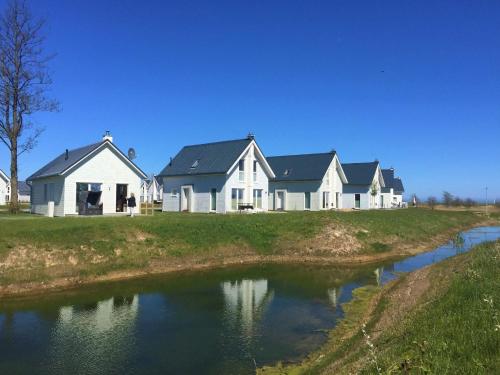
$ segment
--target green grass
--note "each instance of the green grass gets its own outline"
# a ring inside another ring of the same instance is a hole
[[[394,329],[384,334],[377,344],[379,366],[383,373],[404,373],[401,367],[406,367],[408,374],[494,374],[500,368],[500,242],[481,245],[470,252],[455,259],[451,259],[436,266],[439,276],[434,278],[434,288],[438,290],[438,295]],[[440,282],[443,273],[452,278],[448,286],[441,290]],[[365,369],[362,373],[370,374],[377,373],[376,368],[372,366]]]
[[[45,280],[60,277],[101,274],[114,270],[126,270],[144,267],[154,261],[169,262],[183,262],[185,258],[199,262],[216,257],[231,256],[236,257],[244,253],[267,255],[287,254],[290,248],[299,253],[304,246],[327,226],[342,227],[360,241],[364,253],[380,254],[395,249],[399,246],[417,244],[446,231],[457,231],[480,222],[483,218],[471,212],[432,211],[423,209],[409,209],[392,211],[332,212],[299,212],[246,215],[233,214],[223,215],[167,213],[132,218],[124,217],[86,217],[48,218],[25,214],[14,215],[0,214],[0,263],[14,251],[25,250],[28,255],[24,265],[18,258],[17,263],[0,274],[0,285],[11,282]],[[49,252],[53,258],[46,261]]]

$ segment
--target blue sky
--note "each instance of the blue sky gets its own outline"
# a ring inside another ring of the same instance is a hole
[[[61,102],[61,112],[37,115],[35,121],[46,128],[37,148],[20,159],[20,176],[24,178],[63,151],[99,140],[105,130],[111,130],[118,146],[125,150],[134,146],[138,155],[136,162],[147,172],[159,172],[183,145],[244,137],[251,131],[266,155],[319,152],[337,149],[342,162],[371,161],[377,157],[385,167],[394,166],[404,180],[407,191],[423,197],[440,194],[445,189],[462,196],[484,198],[484,187],[489,185],[489,194],[500,198],[500,11],[500,2],[496,1],[208,1],[72,1],[38,0],[31,2],[34,14],[47,18],[47,50],[58,54],[51,64],[54,83],[51,94]],[[0,168],[8,172],[8,153],[4,146],[0,151]]]

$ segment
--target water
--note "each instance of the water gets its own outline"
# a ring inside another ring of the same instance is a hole
[[[239,374],[254,373],[255,367],[282,361],[299,360],[325,342],[327,338],[325,331],[332,328],[343,316],[341,304],[350,300],[354,289],[364,285],[381,285],[397,277],[399,273],[412,271],[468,250],[476,244],[500,238],[500,227],[484,227],[464,233],[462,245],[450,243],[431,251],[396,262],[359,268],[276,265],[252,266],[150,278],[145,280],[99,285],[79,290],[19,301],[0,301],[0,374],[160,374]]]

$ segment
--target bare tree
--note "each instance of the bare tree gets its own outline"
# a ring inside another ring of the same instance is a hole
[[[433,196],[430,196],[427,200],[427,205],[433,210],[437,204],[437,198]]]
[[[447,207],[449,207],[452,203],[454,198],[452,194],[446,191],[444,191],[443,194],[443,204]]]
[[[466,208],[469,208],[473,207],[477,205],[477,202],[474,200],[470,198],[466,198],[468,199],[465,199],[463,203]]]
[[[34,148],[43,129],[35,126],[30,120],[30,116],[37,112],[44,111],[54,111],[58,109],[58,103],[48,98],[46,94],[52,82],[49,73],[47,63],[54,56],[46,55],[43,50],[44,38],[42,33],[44,21],[33,17],[25,2],[21,0],[10,0],[0,17],[0,141],[6,145],[10,153],[11,194],[10,207],[11,212],[18,212],[18,156]]]

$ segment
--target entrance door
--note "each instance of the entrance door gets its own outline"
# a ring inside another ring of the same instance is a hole
[[[340,194],[341,193],[337,192],[335,194],[335,204],[336,202],[335,208],[339,209],[340,207]]]
[[[276,210],[281,210],[282,212],[285,208],[285,192],[283,191],[276,191]]]
[[[382,195],[380,195],[380,208],[384,208],[384,196]]]
[[[127,199],[128,191],[128,185],[124,184],[117,184],[116,187],[116,212],[125,212],[126,210]]]
[[[183,211],[190,212],[191,210],[192,188],[193,187],[187,186],[186,187],[182,187],[181,207],[181,211]]]
[[[360,206],[360,200],[361,202],[360,194],[355,194],[355,208],[358,208],[359,210]]]
[[[329,197],[330,199],[329,192],[323,192],[323,203],[322,208],[325,209],[329,209],[330,204]]]

